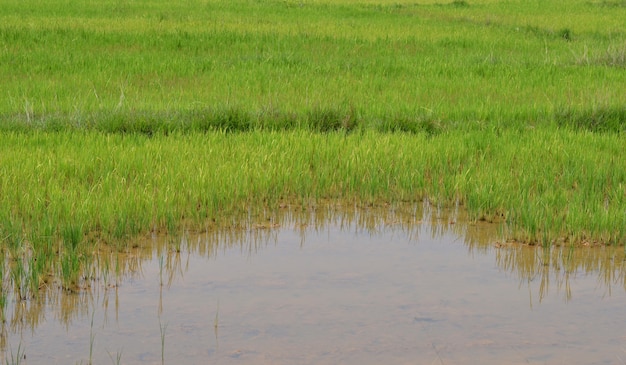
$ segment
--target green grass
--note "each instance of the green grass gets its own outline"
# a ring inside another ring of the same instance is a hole
[[[237,218],[251,211],[274,210],[286,202],[307,205],[327,199],[347,200],[365,204],[428,200],[438,204],[461,204],[474,220],[505,222],[508,239],[540,245],[592,243],[618,245],[626,244],[626,167],[624,133],[626,129],[626,33],[623,27],[626,11],[621,1],[483,1],[423,2],[372,0],[189,1],[183,2],[114,0],[94,2],[6,1],[0,9],[0,242],[9,262],[3,269],[22,298],[58,276],[63,287],[83,287],[96,269],[91,263],[98,252],[124,251],[132,238],[153,231],[179,234],[186,229],[208,229],[246,225]]]
[[[601,2],[573,1],[568,3],[516,1],[508,2],[479,1],[447,3],[371,1],[230,1],[152,2],[115,0],[99,2],[78,2],[69,7],[58,1],[7,2],[0,11],[0,79],[4,88],[0,94],[0,126],[6,128],[85,129],[151,133],[157,130],[222,129],[245,130],[256,128],[279,130],[318,124],[317,129],[336,128],[346,119],[350,124],[383,129],[419,129],[420,121],[446,128],[474,128],[484,123],[510,126],[554,124],[586,126],[585,116],[599,115],[591,127],[623,131],[626,34],[623,29],[626,8]],[[607,112],[611,122],[604,126]]]
[[[245,212],[251,207],[276,209],[281,202],[313,202],[325,199],[345,199],[369,203],[388,201],[419,201],[425,199],[445,204],[461,202],[475,219],[497,220],[503,215],[512,230],[513,238],[531,242],[540,241],[547,226],[555,238],[586,239],[622,243],[625,216],[626,162],[621,156],[623,138],[617,134],[536,129],[531,132],[508,130],[497,132],[448,132],[439,135],[367,132],[350,133],[338,132],[322,134],[308,131],[229,133],[221,132],[147,136],[97,133],[5,133],[0,136],[2,206],[8,207],[2,231],[9,248],[17,250],[29,241],[53,242],[51,250],[59,243],[71,253],[86,242],[102,239],[106,242],[132,237],[152,230],[177,232],[185,228],[203,227]],[[54,231],[40,222],[53,222]],[[16,227],[25,227],[18,233]]]

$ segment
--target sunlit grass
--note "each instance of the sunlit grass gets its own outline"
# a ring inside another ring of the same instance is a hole
[[[88,239],[113,240],[137,235],[154,229],[178,232],[186,223],[197,228],[230,215],[245,212],[252,207],[275,208],[282,202],[314,201],[332,198],[372,203],[384,201],[419,201],[424,199],[443,204],[462,202],[475,219],[499,220],[502,216],[517,233],[515,237],[525,241],[536,241],[548,230],[555,238],[588,239],[616,243],[623,239],[626,162],[619,155],[623,145],[620,135],[546,130],[525,131],[505,130],[498,134],[478,132],[449,132],[441,135],[367,132],[350,133],[340,132],[322,134],[308,131],[229,133],[219,132],[145,136],[138,134],[63,133],[3,134],[1,144],[2,176],[1,180],[3,213],[2,236],[8,247],[17,250],[27,241],[60,242],[71,251]]]
[[[245,118],[246,126],[294,127],[319,109],[354,114],[356,124],[376,127],[425,115],[447,128],[472,128],[482,123],[510,125],[551,124],[555,115],[566,113],[588,113],[599,108],[623,110],[626,101],[621,87],[626,83],[622,57],[626,36],[622,28],[625,8],[580,1],[563,4],[556,2],[468,2],[466,7],[449,2],[372,2],[334,1],[134,2],[117,0],[62,7],[55,1],[27,4],[10,2],[0,10],[0,48],[4,48],[0,70],[3,90],[0,96],[0,125],[6,128],[94,128],[119,130],[161,128],[188,127],[189,119],[206,121],[195,125],[222,126],[219,116],[225,109]]]

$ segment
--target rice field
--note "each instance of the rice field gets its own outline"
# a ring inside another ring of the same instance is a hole
[[[20,2],[8,0],[0,11],[1,82],[0,125],[5,129],[94,129],[108,131],[136,131],[228,129],[288,129],[312,125],[320,129],[365,126],[384,131],[395,130],[481,129],[496,126],[503,128],[552,125],[598,130],[623,130],[626,38],[623,26],[626,7],[618,1],[530,2],[526,1],[416,2],[401,0],[353,1],[345,0],[301,1],[226,1],[150,2],[141,0],[79,1],[69,6],[58,0]]]
[[[323,0],[239,1],[218,0],[177,2],[128,0],[62,2],[7,0],[0,11],[0,238],[6,259],[2,261],[3,293],[13,288],[25,299],[58,278],[63,288],[77,288],[98,253],[127,250],[137,238],[154,232],[178,235],[186,230],[239,229],[250,223],[250,218],[286,207],[304,209],[329,200],[365,205],[397,204],[427,201],[436,206],[457,206],[467,210],[470,219],[502,223],[504,239],[535,245],[622,245],[626,244],[626,166],[624,132],[626,126],[626,33],[623,26],[626,10],[623,1],[464,1],[440,2]]]

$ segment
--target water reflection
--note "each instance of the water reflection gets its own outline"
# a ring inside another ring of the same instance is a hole
[[[186,232],[182,239],[154,235],[122,252],[110,252],[96,256],[96,260],[88,265],[83,276],[83,291],[64,291],[53,285],[41,287],[38,298],[22,300],[18,294],[9,295],[1,330],[0,349],[6,358],[8,350],[8,340],[36,334],[38,326],[50,321],[56,321],[68,330],[74,322],[92,316],[95,311],[102,310],[105,323],[120,321],[120,287],[129,282],[154,279],[145,273],[144,265],[158,262],[158,283],[159,289],[157,314],[159,321],[164,312],[163,289],[168,290],[188,274],[192,257],[201,257],[217,262],[223,256],[236,250],[245,257],[253,258],[278,244],[280,234],[286,230],[293,232],[302,247],[313,245],[308,239],[337,229],[357,237],[379,237],[384,241],[399,237],[410,245],[418,245],[425,240],[432,241],[444,237],[454,237],[452,244],[465,246],[469,256],[495,255],[495,264],[503,274],[514,276],[520,285],[528,288],[530,307],[536,305],[553,293],[568,301],[576,296],[571,284],[579,276],[594,276],[606,296],[611,296],[615,290],[626,291],[624,248],[560,247],[546,249],[505,243],[502,238],[503,227],[499,225],[468,221],[462,209],[438,209],[427,204],[379,206],[364,207],[356,205],[330,204],[305,209],[289,207],[246,218],[244,228],[219,231]],[[424,326],[431,326],[450,314],[438,312],[442,318],[416,314],[414,322]],[[445,303],[438,303],[437,307],[446,307]],[[460,275],[454,271],[449,275]]]
[[[626,259],[624,247],[555,247],[551,248],[531,247],[524,245],[512,245],[504,249],[496,250],[496,262],[499,267],[519,278],[520,283],[532,287],[534,283],[539,283],[537,297],[540,302],[552,291],[563,294],[565,300],[571,300],[573,295],[571,286],[571,282],[579,275],[593,275],[598,277],[598,286],[605,290],[605,295],[610,296],[615,289],[626,291],[626,280],[624,263]],[[533,304],[531,292],[531,306]]]

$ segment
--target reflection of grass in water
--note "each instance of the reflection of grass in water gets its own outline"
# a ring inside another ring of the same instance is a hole
[[[218,329],[219,331],[219,298],[218,300],[216,312],[213,323],[214,327],[214,332],[216,344],[216,348],[219,348]]]
[[[437,359],[438,359],[440,364],[443,365],[444,365],[444,363],[440,355],[439,351],[435,345],[434,342],[431,342],[431,345],[436,354]]]
[[[25,361],[26,357],[25,352],[25,348],[22,348],[22,344],[20,343],[17,348],[16,352],[14,355],[12,347],[10,350],[10,354],[5,354],[8,355],[5,360],[6,365],[18,365]]]
[[[172,237],[162,236],[150,239],[152,247],[148,249],[137,249],[133,255],[111,254],[108,261],[105,255],[98,256],[102,267],[117,267],[119,280],[141,270],[142,261],[156,261],[161,275],[168,275],[168,283],[183,272],[184,262],[179,252],[215,258],[228,248],[236,248],[244,254],[252,255],[275,241],[277,229],[253,223],[270,221],[284,228],[290,227],[301,234],[302,244],[306,244],[308,234],[313,231],[324,231],[337,226],[352,232],[356,226],[363,235],[380,235],[396,230],[403,231],[415,245],[422,239],[436,239],[444,235],[456,234],[472,253],[491,251],[495,241],[501,242],[502,236],[498,234],[495,225],[466,220],[466,211],[441,209],[429,204],[368,205],[364,206],[352,204],[340,205],[335,202],[328,205],[318,205],[304,208],[299,206],[286,207],[278,211],[268,211],[250,216],[251,224],[246,228],[219,231],[213,230],[180,239],[180,251],[173,250]],[[523,281],[540,278],[540,300],[551,290],[563,291],[567,297],[572,295],[568,287],[571,273],[583,271],[596,273],[609,292],[624,279],[626,271],[625,265],[615,265],[622,262],[623,247],[592,248],[565,246],[550,249],[501,243],[496,255],[497,265],[512,272]],[[104,288],[95,282],[87,291],[65,295],[54,286],[41,291],[40,295],[55,299],[52,305],[60,312],[54,316],[67,326],[86,308],[93,308],[93,301],[101,295],[114,295],[115,288]],[[45,301],[35,299],[17,303],[16,308],[23,312],[12,311],[8,322],[12,324],[11,331],[20,331],[29,328],[35,328],[43,317]],[[167,324],[160,320],[162,360],[164,356]],[[212,324],[217,335],[220,323],[219,313],[220,305],[219,300]],[[491,229],[491,234],[484,234],[485,229]]]
[[[89,351],[89,355],[88,364],[91,365],[93,364],[93,348],[95,340],[95,334],[93,331],[94,318],[95,314],[95,310],[93,310],[92,313],[90,325],[90,330]]]
[[[575,247],[571,246],[549,247],[533,247],[522,245],[513,245],[500,248],[496,253],[496,261],[498,266],[507,271],[514,272],[521,282],[531,282],[539,280],[538,297],[540,303],[550,291],[563,292],[566,301],[572,298],[570,279],[577,273],[583,272],[588,273],[595,273],[610,297],[615,287],[626,290],[626,266],[625,262],[626,253],[623,247]]]
[[[107,354],[108,354],[111,360],[114,365],[119,365],[121,364],[122,352],[120,351],[116,352],[114,357],[112,353],[110,353],[107,349]]]
[[[219,299],[218,302],[215,316],[214,321],[214,328],[217,338],[217,332],[219,324]]]
[[[165,351],[165,336],[167,327],[167,323],[164,324],[161,322],[161,318],[159,318],[160,337],[161,339],[161,363],[164,364],[165,362],[165,355],[164,357]]]

